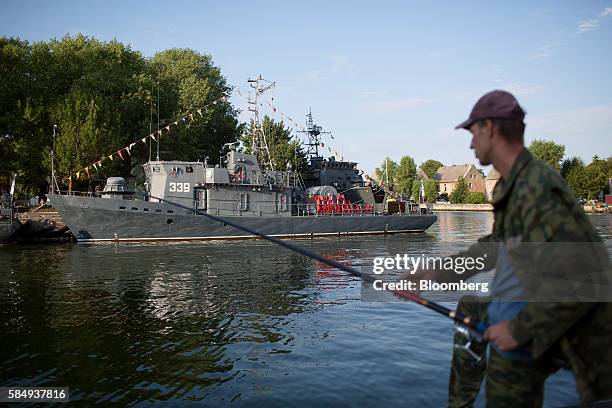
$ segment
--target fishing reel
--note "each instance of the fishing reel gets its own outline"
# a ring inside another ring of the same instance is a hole
[[[486,342],[483,337],[482,334],[472,329],[462,325],[455,323],[454,327],[454,331],[462,336],[467,340],[465,344],[455,344],[452,346],[456,349],[464,351],[472,358],[476,361],[473,362],[476,364],[481,362],[483,358],[484,352],[481,356],[473,350],[472,347],[474,343],[484,344]]]

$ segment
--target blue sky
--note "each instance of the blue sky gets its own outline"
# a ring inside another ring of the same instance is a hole
[[[418,164],[432,157],[446,164],[475,163],[467,132],[452,129],[467,116],[476,99],[492,88],[513,91],[527,112],[527,141],[545,138],[566,145],[566,157],[575,155],[589,162],[594,154],[604,158],[612,154],[612,0],[596,1],[518,1],[510,2],[470,1],[304,1],[179,1],[173,2],[151,1],[57,1],[3,2],[0,8],[0,35],[38,41],[80,32],[106,41],[115,38],[148,56],[170,47],[189,48],[211,55],[231,85],[247,90],[246,79],[260,74],[278,84],[270,95],[279,109],[302,124],[310,106],[316,121],[335,136],[325,142],[370,173],[387,156],[398,161],[404,155],[411,155]],[[246,100],[236,95],[233,104],[246,110]]]

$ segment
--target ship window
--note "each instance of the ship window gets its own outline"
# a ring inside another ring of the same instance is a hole
[[[167,213],[173,213],[173,210],[167,210]]]
[[[172,224],[173,223],[173,219],[167,219],[167,224]]]
[[[143,211],[145,212],[149,212],[149,209],[148,208],[144,208]]]
[[[136,207],[131,207],[131,210],[137,211],[140,210]]]
[[[155,212],[160,212],[161,214],[162,210],[160,209],[155,209]]]
[[[187,166],[186,169],[186,173],[193,173],[193,167]]]
[[[153,167],[153,172],[160,172],[160,167],[156,166]]]
[[[118,208],[123,210],[127,208],[124,206],[121,206]]]
[[[240,194],[240,198],[239,207],[240,211],[248,211],[249,209],[249,194],[245,193],[244,194]]]

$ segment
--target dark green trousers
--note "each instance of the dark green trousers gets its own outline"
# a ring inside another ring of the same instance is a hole
[[[449,386],[449,408],[472,407],[480,389],[482,381],[486,378],[485,390],[486,394],[486,406],[498,408],[541,407],[543,402],[544,385],[546,378],[556,371],[558,367],[537,360],[528,362],[509,359],[501,356],[492,349],[488,359],[483,357],[480,362],[476,362],[469,354],[462,350],[454,349],[453,354]],[[488,302],[482,299],[475,301],[473,297],[467,296],[460,301],[457,310],[462,313],[477,319],[486,321]],[[479,355],[486,356],[487,343],[473,343],[472,348]],[[455,334],[455,344],[464,344],[468,341],[459,334]]]

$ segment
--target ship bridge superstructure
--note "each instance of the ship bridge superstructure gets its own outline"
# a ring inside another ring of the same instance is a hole
[[[291,185],[291,172],[262,170],[255,155],[236,151],[234,146],[230,146],[230,150],[226,155],[223,168],[218,165],[210,166],[205,162],[173,161],[150,161],[143,165],[146,177],[145,185],[151,202],[170,201],[199,210],[203,210],[216,215],[267,215],[290,216],[293,197]]]

